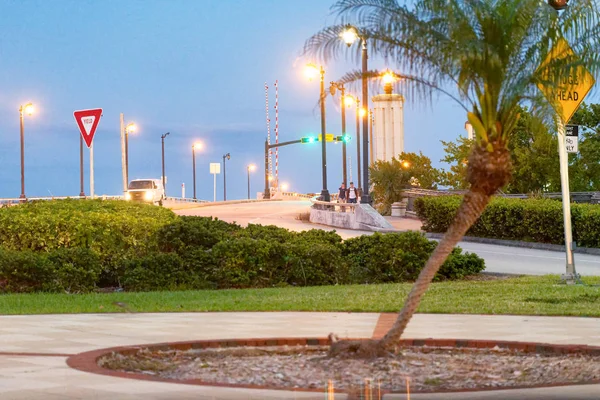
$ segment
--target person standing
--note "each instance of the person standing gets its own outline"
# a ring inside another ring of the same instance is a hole
[[[338,202],[341,203],[345,203],[346,201],[346,191],[347,191],[346,187],[344,183],[342,183],[339,189],[338,194]]]
[[[358,195],[358,191],[355,186],[354,188],[354,183],[350,181],[350,185],[347,190],[346,197],[348,203],[352,203],[356,204],[357,203]]]

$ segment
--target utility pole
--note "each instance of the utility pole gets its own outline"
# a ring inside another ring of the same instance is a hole
[[[162,181],[164,193],[165,198],[166,196],[166,187],[165,166],[165,150],[164,141],[166,137],[170,134],[170,132],[164,133],[166,134],[161,135],[162,156]]]

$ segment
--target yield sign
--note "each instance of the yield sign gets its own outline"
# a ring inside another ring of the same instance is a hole
[[[73,114],[76,121],[80,130],[82,136],[85,141],[88,148],[91,147],[92,141],[97,127],[102,114],[102,108],[92,109],[75,111]]]
[[[542,84],[537,85],[555,109],[565,124],[569,121],[579,106],[594,84],[595,80],[592,74],[583,66],[575,66],[567,76],[560,76],[556,86],[552,88],[546,86]],[[553,59],[570,58],[574,63],[576,55],[565,39],[560,38],[555,44],[540,67],[546,69]],[[552,78],[547,70],[541,74],[544,79]]]

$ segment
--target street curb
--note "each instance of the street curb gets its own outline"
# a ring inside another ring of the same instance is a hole
[[[272,199],[268,200],[260,199],[246,199],[242,200],[235,200],[225,201],[211,202],[199,203],[193,206],[194,207],[184,208],[187,210],[194,208],[199,208],[215,206],[228,205],[251,203],[280,201],[284,201],[284,199]],[[179,209],[174,209],[173,211],[179,211]]]
[[[498,245],[510,247],[516,247],[550,251],[561,252],[565,252],[565,246],[545,243],[530,242],[509,240],[496,239],[470,236],[464,236],[460,241],[485,244]],[[600,248],[596,248],[576,247],[574,250],[575,253],[595,255],[600,255]],[[425,233],[425,236],[430,239],[442,239],[445,234],[437,233]]]

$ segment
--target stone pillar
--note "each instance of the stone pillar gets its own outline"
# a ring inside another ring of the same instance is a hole
[[[393,157],[397,158],[400,153],[404,152],[404,130],[403,111],[404,99],[401,94],[385,94],[377,95],[372,98],[374,106],[374,150],[375,156],[373,162],[380,160],[385,161],[390,161]]]

